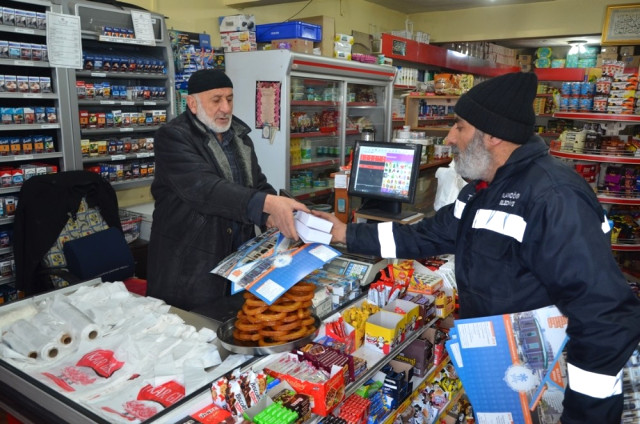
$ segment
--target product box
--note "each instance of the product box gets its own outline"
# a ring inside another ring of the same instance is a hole
[[[417,329],[419,325],[418,321],[419,315],[419,306],[412,302],[400,299],[389,302],[383,309],[383,310],[400,314],[404,317],[401,323],[402,338],[402,342],[406,334]]]
[[[279,373],[268,368],[268,363],[264,369],[266,373],[274,377],[287,382],[296,393],[301,393],[311,396],[313,400],[312,412],[322,416],[326,416],[344,399],[344,389],[345,385],[343,371],[339,368],[333,372],[331,376],[327,381],[322,383],[300,380],[290,375]]]
[[[626,56],[630,56],[634,55],[635,46],[620,46],[619,48],[619,52],[620,56],[624,57]]]
[[[414,375],[418,377],[424,377],[430,369],[430,365],[433,353],[433,345],[435,333],[435,330],[431,328],[427,328],[420,336],[420,337],[407,346],[395,359],[396,360],[410,364],[413,368]]]
[[[621,60],[624,64],[625,69],[629,69],[628,70],[637,72],[640,67],[640,55],[631,55],[627,56],[622,56]]]
[[[388,354],[393,348],[399,344],[402,336],[402,332],[404,316],[393,312],[382,310],[369,317],[365,325],[365,329],[364,346],[380,353]]]
[[[272,40],[271,45],[272,49],[285,49],[300,53],[309,54],[313,54],[314,43],[310,40],[302,39],[283,39],[281,40]]]
[[[238,14],[236,15],[223,16],[219,17],[219,33],[227,32],[248,31],[254,31],[256,27],[254,15],[250,14]]]
[[[308,39],[314,42],[318,42],[322,40],[322,29],[320,26],[298,21],[293,21],[289,22],[282,22],[259,25],[256,26],[256,36],[258,42],[269,42],[273,40],[296,38]]]
[[[315,43],[314,47],[320,49],[321,56],[329,57],[333,57],[333,52],[335,32],[335,19],[332,17],[322,15],[318,16],[300,18],[299,21],[300,21],[319,26],[322,30],[322,37],[321,41]]]
[[[241,31],[235,32],[221,33],[221,44],[225,52],[253,51],[257,50],[256,33],[251,31]]]

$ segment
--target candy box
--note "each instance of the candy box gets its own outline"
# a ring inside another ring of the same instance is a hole
[[[419,317],[419,306],[412,302],[400,299],[396,299],[396,300],[389,302],[382,310],[401,314],[403,317],[400,328],[403,335],[402,340],[404,340],[404,335],[417,329],[419,325],[418,319]]]
[[[314,382],[302,380],[290,375],[277,372],[268,368],[270,364],[267,364],[264,369],[266,373],[274,377],[287,382],[295,392],[308,395],[312,398],[312,412],[322,416],[326,416],[343,400],[345,391],[344,375],[341,368],[336,367],[329,379],[324,382]]]
[[[404,319],[404,315],[399,314],[392,312],[382,310],[369,317],[365,325],[365,330],[364,345],[368,348],[381,353],[388,354],[393,348],[399,344],[402,337],[402,332]]]
[[[431,359],[433,354],[433,347],[435,332],[432,328],[427,328],[420,336],[406,347],[401,353],[396,356],[396,360],[410,364],[413,368],[414,375],[418,377],[424,377],[427,373],[429,371]]]

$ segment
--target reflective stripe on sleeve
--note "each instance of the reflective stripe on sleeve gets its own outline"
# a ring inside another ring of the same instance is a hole
[[[462,202],[461,201],[457,199],[455,202],[454,209],[454,217],[458,219],[460,219],[462,215],[464,209],[466,205],[466,203]]]
[[[622,393],[622,370],[615,376],[600,374],[583,370],[568,362],[567,367],[570,389],[585,395],[601,399],[620,394]]]
[[[380,245],[380,254],[382,258],[396,258],[396,246],[393,233],[393,222],[383,222],[378,224],[378,238]]]
[[[473,228],[490,230],[503,235],[511,237],[520,242],[522,242],[523,237],[527,224],[522,217],[502,211],[479,209],[476,213],[473,223]]]
[[[609,222],[605,214],[602,224],[602,230],[606,235],[612,229]]]

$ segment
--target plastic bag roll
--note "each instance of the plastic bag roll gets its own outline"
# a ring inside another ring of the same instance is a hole
[[[51,359],[56,357],[59,353],[58,344],[49,337],[39,331],[39,329],[24,319],[20,319],[12,324],[7,332],[3,336],[3,340],[7,342],[13,349],[26,356],[33,358]]]
[[[30,323],[37,327],[42,333],[48,336],[62,347],[70,346],[74,340],[73,331],[69,324],[64,322],[61,319],[54,317],[51,313],[44,311],[39,312],[30,319]]]
[[[100,334],[100,328],[91,319],[76,307],[60,299],[55,299],[50,306],[50,312],[63,321],[72,329],[74,334],[81,340],[95,340]]]
[[[24,306],[13,308],[9,308],[8,312],[4,313],[0,315],[0,328],[6,328],[15,322],[20,319],[29,319],[35,315],[36,315],[38,311],[35,305],[32,303],[25,302]]]

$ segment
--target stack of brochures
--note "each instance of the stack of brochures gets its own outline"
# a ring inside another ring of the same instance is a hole
[[[534,423],[543,424],[558,424],[562,411],[562,403],[567,382],[566,363],[564,349],[568,339],[566,329],[568,321],[554,305],[531,311],[479,318],[456,320],[446,347],[474,411],[479,424],[511,423],[516,424]]]

